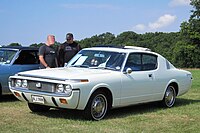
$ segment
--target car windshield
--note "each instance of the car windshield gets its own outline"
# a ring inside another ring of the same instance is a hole
[[[0,49],[0,64],[10,64],[13,58],[17,52],[18,51],[12,50]]]
[[[69,62],[67,66],[77,67],[82,67],[96,69],[108,69],[118,71],[120,71],[126,54],[124,53],[114,52],[106,51],[88,50],[82,50]]]

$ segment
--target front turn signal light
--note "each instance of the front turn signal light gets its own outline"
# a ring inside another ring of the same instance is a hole
[[[16,92],[14,92],[15,96],[20,97],[21,97],[20,93]]]
[[[59,101],[60,99],[60,103],[64,104],[68,104],[67,100],[66,99],[60,98]]]

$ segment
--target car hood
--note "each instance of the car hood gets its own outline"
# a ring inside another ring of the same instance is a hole
[[[35,77],[38,78],[57,79],[63,80],[76,79],[83,79],[96,77],[98,75],[103,75],[111,73],[111,70],[93,69],[87,68],[83,68],[70,67],[66,68],[58,68],[44,69],[28,71],[18,73],[19,76]]]

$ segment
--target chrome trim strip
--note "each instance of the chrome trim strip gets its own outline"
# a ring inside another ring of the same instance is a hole
[[[30,74],[31,75],[27,74],[18,74],[18,76],[30,77],[35,78],[41,78],[55,80],[59,80],[64,81],[69,79],[65,79],[57,78],[49,77],[45,76],[47,77],[43,76],[43,77],[39,75],[38,76],[34,75],[34,76]]]
[[[56,97],[70,97],[71,95],[62,94],[56,93],[50,93],[46,92],[34,91],[22,88],[19,88],[11,87],[12,90],[21,91],[19,92],[26,93],[30,93],[38,95],[44,95]],[[72,89],[72,91],[80,91],[80,89]]]

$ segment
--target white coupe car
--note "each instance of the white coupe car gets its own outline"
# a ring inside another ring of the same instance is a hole
[[[87,119],[100,120],[104,118],[109,109],[127,106],[136,104],[156,101],[160,101],[165,107],[171,107],[174,105],[176,97],[187,92],[191,86],[192,80],[192,74],[188,71],[177,69],[166,59],[162,56],[146,48],[127,46],[122,48],[106,47],[100,47],[86,48],[80,51],[66,66],[61,68],[45,69],[22,72],[10,77],[9,83],[11,92],[20,100],[27,102],[30,110],[34,112],[47,111],[52,107],[55,108],[61,108],[83,110],[84,114]]]

